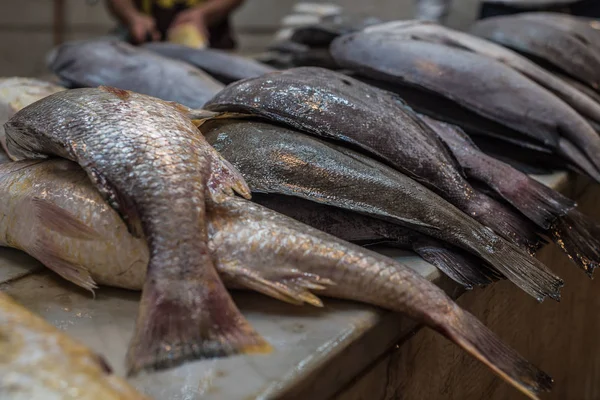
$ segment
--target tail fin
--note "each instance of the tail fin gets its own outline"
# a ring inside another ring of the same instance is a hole
[[[436,329],[487,366],[503,379],[532,399],[539,399],[538,394],[551,390],[553,382],[552,378],[525,359],[515,351],[504,343],[492,332],[476,318],[467,312],[455,307],[454,311],[447,315],[451,319],[451,323],[444,320],[438,322]]]
[[[559,154],[574,164],[577,168],[581,170],[589,177],[595,181],[600,183],[600,173],[589,159],[572,143],[566,139],[561,138],[559,142],[558,154]]]
[[[592,221],[578,210],[573,210],[565,216],[558,219],[553,225],[549,231],[553,240],[569,257],[574,262],[586,272],[591,278],[595,269],[599,266],[600,260],[600,225]]]

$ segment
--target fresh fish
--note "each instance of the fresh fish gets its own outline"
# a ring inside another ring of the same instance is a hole
[[[467,51],[435,43],[410,40],[398,40],[384,32],[361,33],[339,37],[332,43],[331,50],[333,56],[340,65],[375,79],[412,85],[441,95],[487,118],[503,124],[552,148],[562,150],[560,143],[566,139],[586,156],[594,168],[588,173],[600,182],[600,137],[582,116],[550,92],[511,68],[495,60]],[[576,164],[579,158],[569,159]],[[560,152],[565,157],[571,153]],[[586,166],[578,164],[582,169]]]
[[[366,27],[382,23],[380,19],[373,17],[363,17],[356,15],[336,15],[323,19],[318,23],[295,28],[290,38],[291,41],[313,47],[319,47],[324,48],[328,47],[333,40],[338,36],[361,30]]]
[[[503,16],[480,20],[471,27],[470,32],[474,34],[515,50],[530,57],[544,66],[551,66],[585,83],[596,90],[600,90],[600,40],[592,38],[567,26],[562,22],[557,22],[554,18],[545,21],[541,18],[523,18],[516,16]]]
[[[0,143],[5,152],[6,146],[4,129],[4,125],[10,118],[15,113],[24,107],[42,98],[66,89],[45,81],[31,78],[13,77],[11,78],[0,78]],[[0,163],[9,161],[8,157],[4,152],[0,151]]]
[[[583,91],[566,83],[549,72],[517,53],[511,50],[484,39],[430,22],[423,21],[412,23],[406,20],[377,25],[364,30],[367,32],[382,31],[397,38],[417,40],[441,44],[462,49],[497,60],[511,67],[547,89],[554,93],[582,115],[596,123],[600,123],[600,104]]]
[[[449,147],[469,178],[485,184],[496,193],[514,206],[519,209],[523,208],[523,213],[530,209],[539,207],[540,211],[549,208],[570,209],[569,213],[556,219],[546,232],[567,255],[590,276],[600,263],[600,227],[574,208],[576,203],[508,165],[481,152],[468,136],[457,127],[422,116],[421,118],[432,128]],[[528,207],[521,206],[528,203]]]
[[[191,108],[201,108],[205,102],[225,86],[202,71],[186,63],[166,58],[144,49],[116,40],[98,40],[67,42],[52,50],[47,59],[48,68],[61,78],[68,87],[87,87],[110,86],[145,94],[168,101],[174,101]]]
[[[150,42],[142,46],[146,49],[165,57],[182,61],[194,65],[212,76],[221,82],[227,84],[242,79],[260,76],[266,73],[276,70],[269,66],[249,58],[229,53],[221,50],[205,48],[206,49],[194,49],[187,46],[180,45],[164,42]]]
[[[208,252],[205,213],[205,198],[222,201],[234,191],[249,197],[249,191],[241,175],[206,142],[186,115],[187,109],[179,104],[165,102],[152,97],[114,88],[102,87],[68,90],[51,95],[19,111],[5,125],[9,153],[16,159],[40,159],[57,156],[72,160],[81,165],[104,197],[120,214],[136,236],[146,235],[151,255],[136,328],[127,357],[128,374],[134,374],[143,369],[156,369],[178,365],[190,359],[219,356],[268,348],[266,344],[242,316],[217,275]]]
[[[537,248],[537,241],[525,238],[522,233],[528,231],[511,215],[512,211],[474,190],[464,178],[457,163],[441,141],[399,97],[335,72],[314,68],[297,68],[235,83],[227,87],[206,104],[206,108],[215,111],[244,112],[275,120],[309,133],[343,142],[347,145],[360,148],[423,184],[463,211],[500,234],[525,246]]]
[[[407,314],[441,333],[488,366],[499,375],[531,398],[537,398],[537,393],[551,389],[552,379],[504,344],[472,315],[461,309],[438,288],[399,262],[360,247],[342,241],[268,209],[239,198],[230,198],[219,204],[210,201],[207,208],[210,250],[220,274],[230,287],[251,289],[282,300],[297,304],[304,302],[318,306],[323,304],[312,292],[317,290],[324,295],[365,302]],[[127,236],[127,229],[115,211],[108,206],[77,166],[65,160],[51,160],[43,162],[28,161],[0,166],[0,193],[5,201],[0,205],[14,221],[36,215],[42,216],[28,233],[16,226],[0,224],[0,240],[10,235],[14,241],[12,245],[38,237],[56,245],[51,249],[62,259],[84,261],[88,272],[95,280],[104,275],[113,284],[123,279],[122,271],[130,271],[125,285],[137,289],[142,287],[145,267],[142,262],[131,264],[130,249],[119,246],[124,241],[144,247],[144,241]],[[50,226],[43,222],[44,214],[31,213],[31,201],[44,203],[45,210],[61,210],[63,217]],[[90,240],[102,243],[94,247],[89,245]],[[128,280],[134,275],[138,276],[136,283]],[[107,251],[115,258],[108,261]],[[148,254],[139,249],[138,254]],[[82,235],[74,235],[78,229]]]
[[[398,223],[411,229],[461,248],[485,260],[523,290],[540,300],[547,296],[557,299],[562,282],[538,261],[516,246],[501,238],[410,178],[384,165],[355,152],[285,128],[264,123],[222,120],[205,122],[201,127],[208,141],[227,159],[241,171],[253,192],[275,193],[299,197]]]
[[[0,398],[7,400],[150,400],[139,393],[124,380],[114,375],[106,362],[99,356],[25,308],[0,291]]]

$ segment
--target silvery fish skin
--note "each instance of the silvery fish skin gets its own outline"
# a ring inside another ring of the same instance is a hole
[[[317,68],[296,68],[234,83],[215,96],[205,107],[210,110],[248,113],[273,120],[315,135],[335,140],[367,152],[423,184],[466,213],[504,237],[526,247],[537,248],[537,241],[524,236],[521,223],[516,222],[511,210],[507,210],[499,204],[474,190],[464,178],[456,161],[437,137],[399,97],[335,72]]]
[[[65,88],[39,79],[18,77],[13,77],[9,78],[0,78],[0,143],[5,152],[6,148],[4,125],[15,113],[24,107],[42,98],[54,93],[65,90]],[[0,152],[0,162],[5,162],[10,161],[4,152]]]
[[[211,254],[224,281],[231,287],[251,289],[294,304],[307,303],[322,307],[320,300],[310,292],[317,291],[328,296],[361,301],[404,313],[445,335],[531,398],[537,398],[537,393],[551,389],[552,379],[511,350],[474,317],[461,309],[438,288],[401,263],[338,239],[263,207],[239,198],[230,198],[221,203],[209,202],[208,207],[208,230]],[[89,276],[99,282],[138,289],[143,285],[145,269],[143,262],[131,264],[130,249],[121,247],[123,242],[139,246],[139,254],[143,255],[144,242],[131,236],[127,238],[127,228],[116,212],[103,201],[101,196],[77,166],[65,160],[19,162],[0,166],[0,193],[5,201],[0,206],[14,221],[34,215],[41,216],[27,233],[13,225],[0,224],[0,238],[13,237],[13,246],[34,237],[53,244],[52,253],[68,262],[78,260],[84,264]],[[48,225],[46,211],[59,210],[63,217]],[[44,205],[42,214],[30,212],[32,200]],[[131,269],[129,278],[122,275],[125,269]],[[107,261],[106,251],[116,258]],[[100,242],[95,246],[85,242]]]
[[[48,68],[61,78],[68,87],[87,87],[110,86],[152,96],[168,101],[174,101],[191,108],[201,108],[205,102],[221,90],[224,86],[209,75],[186,63],[166,58],[144,49],[116,40],[98,40],[67,42],[52,50],[47,59]]]
[[[516,52],[487,40],[437,24],[423,21],[412,23],[405,21],[399,21],[366,28],[365,32],[382,31],[399,38],[418,40],[442,44],[466,50],[494,59],[511,67],[554,93],[582,115],[600,124],[600,104],[584,92],[566,83],[552,74]],[[600,38],[600,33],[596,33]]]
[[[417,182],[394,170],[351,150],[285,128],[264,123],[220,120],[204,122],[201,128],[208,141],[227,159],[240,170],[253,192],[290,195],[372,216],[403,225],[413,230],[459,247],[485,260],[523,290],[540,300],[547,296],[558,299],[562,281],[535,259],[519,248],[498,236]]]
[[[241,175],[206,142],[186,114],[189,110],[180,105],[120,89],[102,87],[66,90],[47,97],[19,111],[5,125],[9,153],[16,159],[40,159],[57,156],[72,160],[81,165],[100,192],[125,220],[132,232],[138,236],[145,235],[151,252],[148,277],[143,293],[136,327],[127,358],[129,375],[143,370],[169,367],[197,358],[221,356],[266,348],[264,341],[241,315],[216,273],[207,248],[205,202],[208,197],[221,202],[235,191],[249,197],[249,191]]]
[[[585,83],[596,90],[600,90],[600,76],[598,72],[600,68],[600,51],[597,37],[591,39],[580,32],[576,31],[553,19],[546,21],[539,17],[535,18],[523,18],[511,16],[489,18],[476,22],[470,29],[471,33],[515,50],[543,63],[544,66],[549,65],[568,74],[572,77]]]
[[[340,65],[379,80],[408,84],[437,93],[485,117],[501,123],[554,149],[559,149],[561,141],[568,140],[587,157],[594,168],[589,174],[600,180],[600,137],[582,116],[553,94],[513,69],[495,60],[467,51],[439,44],[413,40],[398,40],[384,32],[360,32],[335,39],[331,47],[332,54]]]
[[[186,62],[197,67],[209,74],[222,83],[227,84],[239,80],[259,76],[274,71],[275,69],[250,58],[237,55],[215,49],[196,49],[181,45],[165,42],[151,42],[143,45],[142,47],[165,57]]]
[[[145,396],[139,393],[124,380],[114,375],[104,360],[86,347],[72,339],[55,327],[51,325],[16,302],[8,295],[0,292],[0,369],[0,398],[7,400],[150,400]]]

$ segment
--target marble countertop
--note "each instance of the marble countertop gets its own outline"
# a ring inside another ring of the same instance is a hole
[[[283,398],[288,399],[324,399],[339,391],[354,377],[391,347],[419,328],[415,322],[400,315],[362,304],[324,298],[324,308],[288,305],[255,293],[234,292],[234,298],[244,314],[258,331],[271,343],[275,351],[266,355],[245,355],[193,362],[168,371],[142,375],[130,380],[138,389],[154,398],[175,400],[222,399],[234,400]],[[137,312],[139,292],[102,287],[96,291],[96,297],[53,274],[32,258],[16,250],[4,248],[0,250],[0,290],[7,292],[22,304],[104,356],[117,374],[124,374],[124,358]],[[411,253],[393,249],[377,249],[403,262],[442,288],[454,298],[463,291],[431,265]],[[566,172],[536,178],[546,184],[572,195],[578,180],[568,181]]]

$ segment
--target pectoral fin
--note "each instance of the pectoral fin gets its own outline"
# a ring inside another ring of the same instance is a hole
[[[32,201],[33,208],[38,222],[47,228],[66,236],[78,239],[89,240],[101,239],[101,234],[69,212],[60,207],[41,198],[34,198]]]

